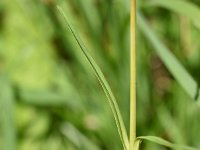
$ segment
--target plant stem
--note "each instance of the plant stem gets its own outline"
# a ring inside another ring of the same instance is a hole
[[[130,150],[133,150],[134,148],[134,143],[136,136],[136,41],[135,43],[136,39],[136,4],[135,0],[130,0],[130,19],[131,19],[130,26],[131,35],[130,36],[130,44],[131,42],[130,49]]]

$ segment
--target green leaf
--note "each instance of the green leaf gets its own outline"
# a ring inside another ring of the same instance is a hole
[[[200,92],[198,86],[198,85],[193,78],[188,72],[181,64],[171,52],[168,48],[167,49],[163,43],[158,39],[149,26],[141,14],[138,12],[137,18],[137,22],[138,26],[143,33],[154,48],[158,55],[161,59],[165,65],[168,69],[171,74],[173,75],[176,80],[187,93],[190,97],[194,99],[195,98],[198,102],[199,105],[200,103],[200,99],[199,95],[197,98],[198,93]]]
[[[3,150],[15,150],[16,148],[16,135],[14,121],[14,94],[10,83],[7,78],[3,75],[0,74],[0,124],[2,128],[3,146]]]
[[[83,53],[90,65],[102,87],[106,95],[109,102],[109,104],[112,110],[113,114],[117,127],[124,149],[128,150],[129,148],[129,143],[127,134],[123,120],[117,103],[113,93],[112,93],[111,89],[102,72],[99,67],[90,55],[87,50],[81,39],[79,37],[76,32],[68,21],[68,20],[65,14],[61,8],[59,6],[58,9],[63,16],[67,24],[67,25],[72,33],[75,39]]]
[[[190,2],[182,0],[166,0],[168,1],[162,0],[152,0],[150,3],[151,6],[159,6],[170,10],[175,12],[179,14],[187,17],[200,29],[200,11],[199,7]]]
[[[172,149],[176,149],[187,150],[197,150],[197,148],[195,148],[187,146],[176,144],[174,144],[159,137],[151,136],[139,136],[141,137],[137,137],[136,141],[141,140],[139,141],[145,140],[161,145]]]

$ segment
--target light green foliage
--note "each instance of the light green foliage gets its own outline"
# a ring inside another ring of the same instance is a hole
[[[0,125],[0,149],[5,150],[90,150],[112,150],[128,149],[126,130],[129,126],[129,45],[130,41],[129,32],[129,0],[123,0],[14,0],[0,0],[0,7]],[[200,82],[199,70],[200,66],[199,20],[200,16],[199,0],[151,0],[137,0],[138,14],[137,20],[137,107],[137,139],[135,143],[135,149],[147,150],[176,149],[195,150],[200,148],[199,138],[200,134],[199,128],[200,124],[199,118],[200,112],[199,105],[198,86]],[[61,6],[76,30],[66,30],[66,23],[57,9],[57,5]],[[106,92],[108,103],[104,100]],[[98,84],[99,80],[105,93]],[[93,76],[92,68],[98,80]],[[116,121],[118,128],[114,126]],[[110,104],[112,111],[108,108]]]

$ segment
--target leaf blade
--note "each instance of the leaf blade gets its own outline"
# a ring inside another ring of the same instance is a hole
[[[172,149],[176,149],[189,150],[197,150],[197,148],[195,148],[183,145],[175,144],[172,143],[159,137],[153,136],[140,136],[139,138],[138,136],[136,141],[139,140],[145,140],[158,144]]]
[[[4,141],[3,145],[3,149],[6,150],[15,150],[16,148],[16,134],[14,122],[14,114],[15,102],[13,90],[10,82],[5,76],[0,74],[0,121],[2,124],[2,133]]]
[[[137,19],[138,26],[143,33],[152,45],[159,56],[167,68],[174,77],[178,83],[179,83],[188,95],[193,99],[194,99],[200,104],[200,97],[195,98],[197,94],[197,92],[199,93],[200,91],[197,83],[193,78],[188,72],[176,58],[165,45],[162,44],[162,43],[156,36],[148,25],[143,16],[138,12]]]
[[[68,21],[68,20],[65,14],[62,9],[58,6],[58,9],[60,13],[61,13],[65,20],[67,24],[67,25],[74,37],[79,46],[87,60],[92,68],[93,72],[94,70],[95,75],[100,83],[106,95],[112,111],[113,113],[114,118],[117,126],[118,132],[120,136],[121,141],[123,145],[124,149],[128,150],[129,144],[129,142],[127,134],[123,120],[117,103],[113,93],[112,93],[111,89],[102,72],[99,67],[94,60],[87,51],[86,47],[85,46],[82,42],[78,35],[77,35],[75,31],[71,25]]]

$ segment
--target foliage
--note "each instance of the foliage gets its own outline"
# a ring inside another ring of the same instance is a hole
[[[118,150],[124,148],[120,141],[120,136],[126,138],[124,145],[128,145],[125,128],[128,129],[129,119],[129,25],[129,0],[64,0],[38,0],[34,1],[28,0],[1,0],[0,5],[0,149],[11,150],[43,150],[66,149],[70,150],[81,149],[93,150],[110,149]],[[164,149],[168,147],[176,149],[194,149],[188,146],[199,148],[200,124],[199,119],[199,88],[200,78],[199,70],[200,64],[199,41],[199,29],[198,22],[200,1],[172,0],[167,1],[157,0],[140,0],[136,2],[138,8],[137,26],[137,137],[136,146],[143,150],[150,149]],[[79,47],[85,52],[85,48],[77,44],[72,34],[66,27],[66,23],[57,9],[57,5],[61,6],[64,12],[69,18],[80,37],[77,42],[82,41],[87,48],[87,52],[84,56]],[[95,62],[100,66],[101,70],[96,71],[97,80],[93,75],[90,65],[92,65],[94,72],[97,67]],[[106,98],[98,83],[99,79],[102,86],[108,97],[109,103],[104,102]],[[88,65],[87,59],[91,62],[88,52],[95,59]],[[111,110],[108,106],[110,102],[115,116],[113,119]],[[122,129],[124,134],[116,134]],[[118,125],[118,129],[115,125],[115,118]],[[116,99],[111,95],[115,95]]]

